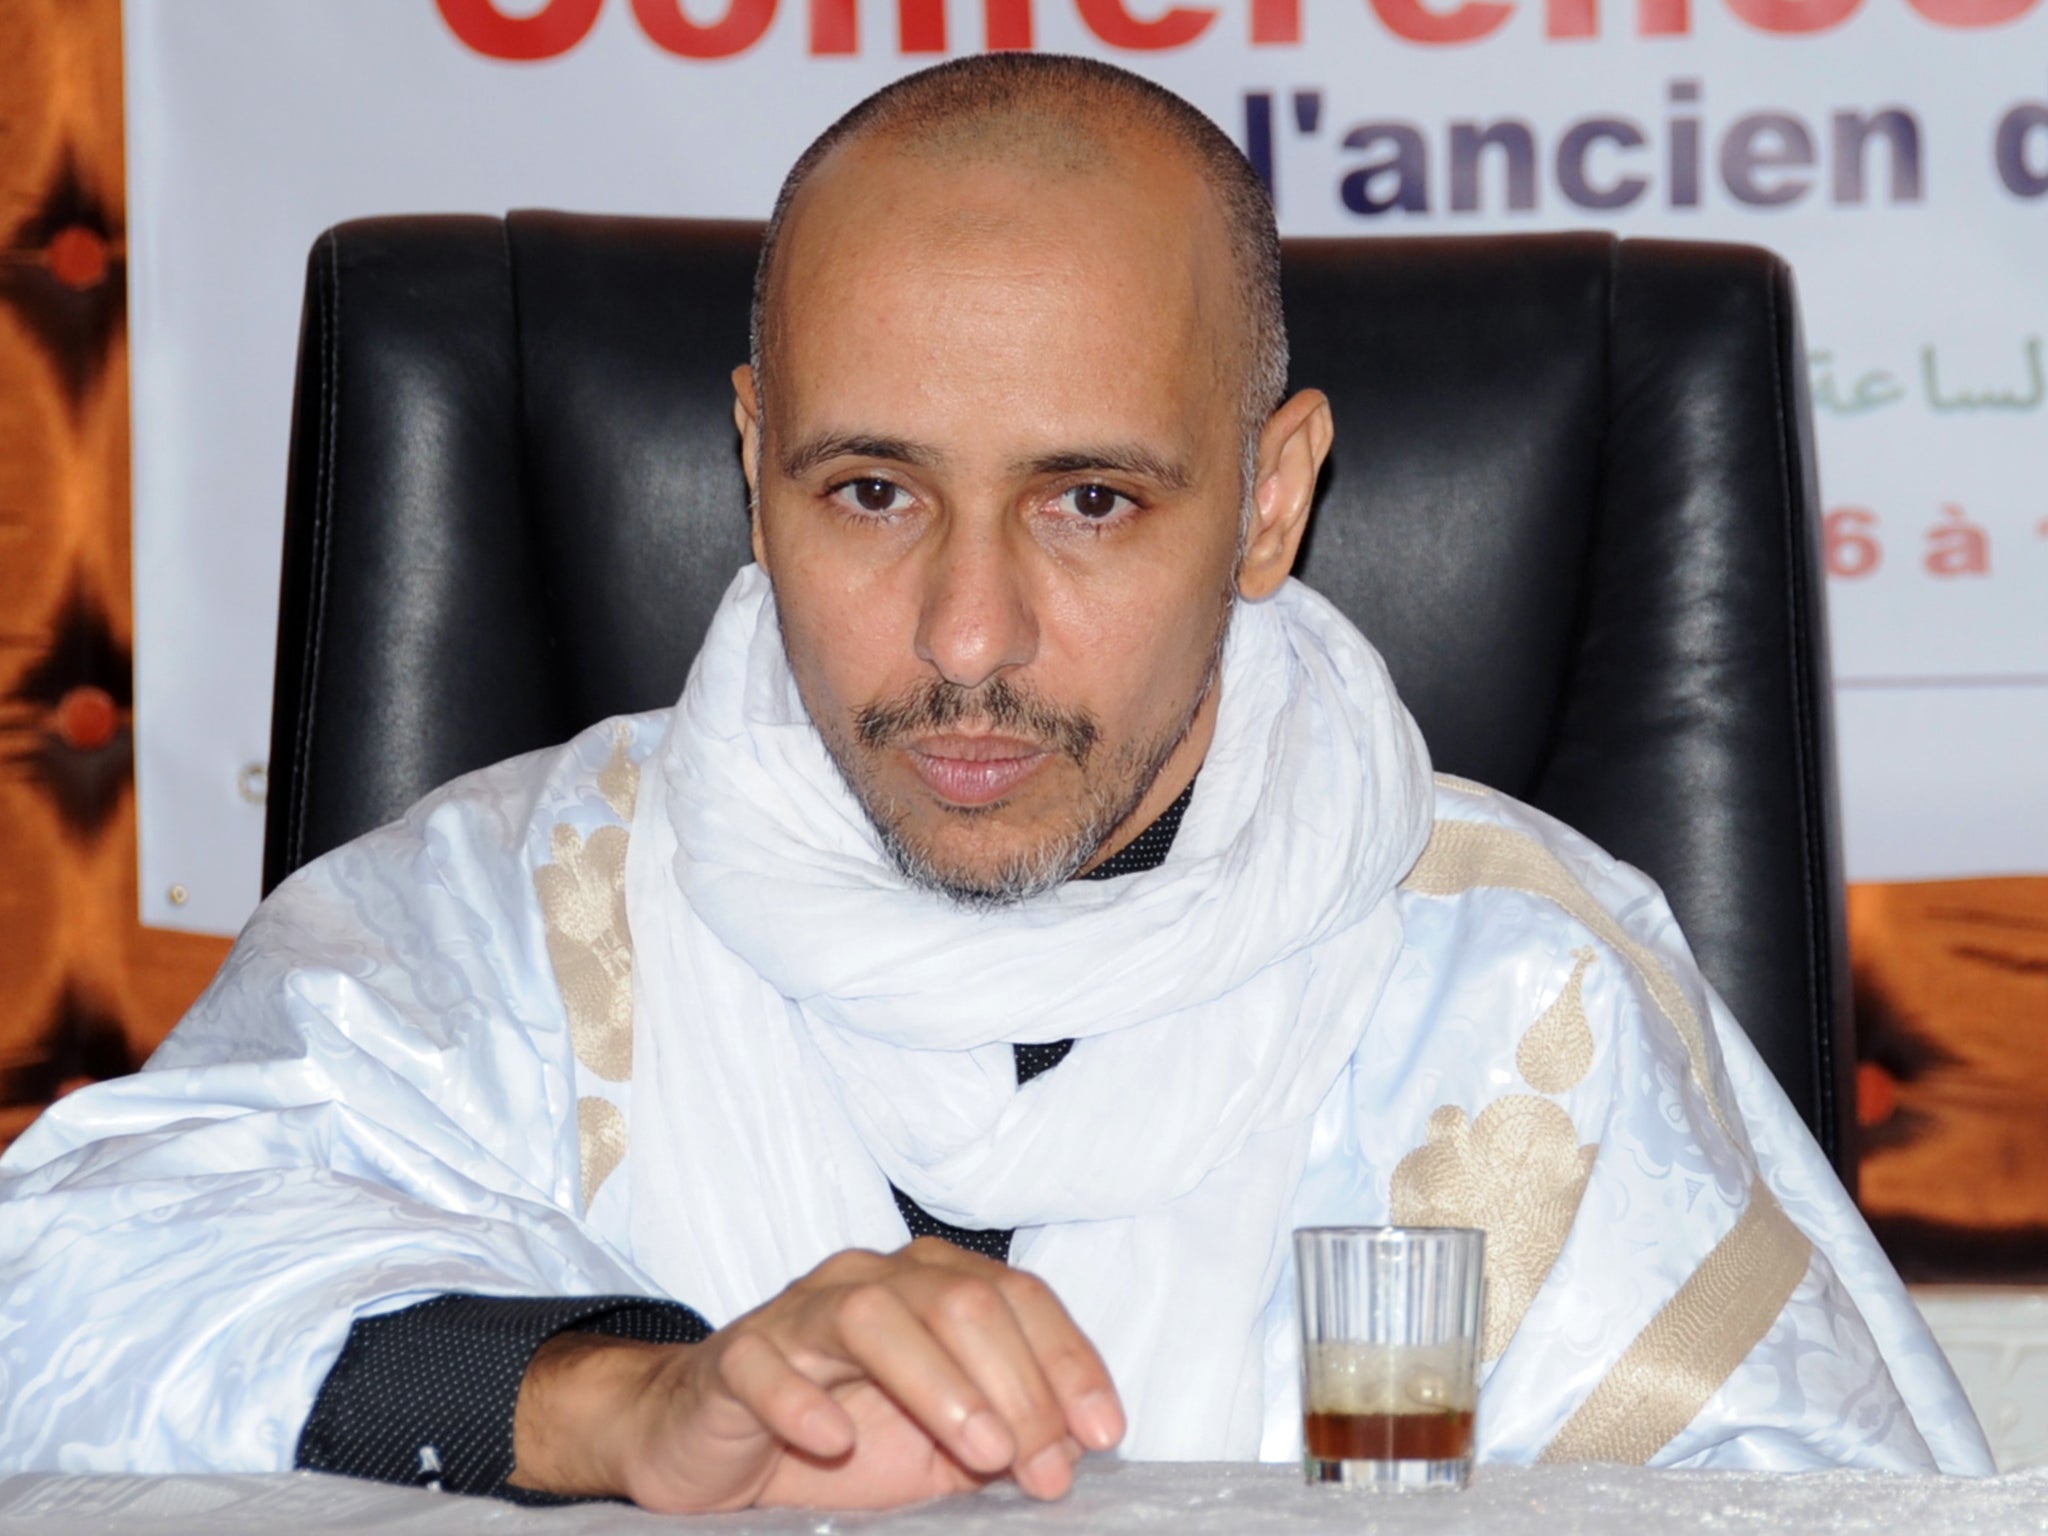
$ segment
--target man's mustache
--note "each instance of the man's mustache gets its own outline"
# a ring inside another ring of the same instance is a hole
[[[964,725],[1021,737],[1084,765],[1100,736],[1100,726],[1087,711],[1064,709],[1001,676],[971,688],[933,678],[890,700],[870,703],[855,713],[856,738],[868,749],[882,749],[911,736],[937,733]]]

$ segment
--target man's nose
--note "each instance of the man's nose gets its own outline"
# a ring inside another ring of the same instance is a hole
[[[922,575],[924,587],[916,641],[917,655],[951,682],[964,687],[977,687],[1006,669],[1027,664],[1035,657],[1039,630],[1016,550],[1005,527],[996,519],[977,527],[955,518],[931,552]]]

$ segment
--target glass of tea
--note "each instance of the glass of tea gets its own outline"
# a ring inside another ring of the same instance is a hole
[[[1472,1228],[1322,1227],[1295,1230],[1306,1480],[1392,1490],[1464,1488],[1471,1473],[1481,1310],[1484,1233]]]

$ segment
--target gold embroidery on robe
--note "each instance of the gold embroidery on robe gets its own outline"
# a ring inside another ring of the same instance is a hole
[[[534,871],[534,882],[544,917],[548,953],[564,1000],[576,1057],[594,1074],[609,1081],[623,1081],[630,1075],[632,1048],[632,952],[625,905],[625,869],[628,835],[622,827],[601,827],[586,841],[567,823],[556,825],[552,840],[555,862]]]
[[[584,1211],[588,1211],[603,1183],[622,1161],[627,1147],[627,1121],[622,1111],[609,1101],[595,1096],[579,1098],[577,1107]]]
[[[1521,1039],[1516,1052],[1517,1067],[1528,1084],[1543,1093],[1562,1094],[1577,1085],[1590,1070],[1596,1046],[1582,1001],[1583,978],[1597,956],[1589,946],[1574,950],[1576,965],[1561,995]]]
[[[600,827],[586,841],[572,825],[557,824],[550,839],[555,862],[534,871],[534,884],[543,915],[548,953],[563,999],[576,1058],[594,1075],[615,1083],[629,1078],[632,1058],[632,952],[625,900],[626,827]],[[624,1158],[628,1140],[626,1117],[614,1104],[597,1096],[583,1096],[577,1106],[584,1209],[588,1209],[602,1185]],[[597,788],[613,813],[630,824],[637,799],[640,769],[627,757],[628,734],[622,726],[615,732],[611,757],[596,779]]]
[[[1491,1360],[1503,1352],[1553,1266],[1571,1228],[1597,1152],[1595,1145],[1580,1146],[1571,1116],[1547,1099],[1516,1093],[1486,1106],[1474,1123],[1458,1105],[1443,1106],[1430,1115],[1426,1142],[1403,1158],[1392,1176],[1391,1209],[1395,1224],[1475,1227],[1485,1229],[1485,1300],[1482,1357]]]
[[[640,775],[639,765],[631,761],[627,754],[628,732],[624,726],[619,726],[615,735],[612,757],[596,781],[600,793],[613,813],[630,826],[633,820],[638,794]]]
[[[1684,1430],[1769,1330],[1810,1266],[1811,1241],[1786,1215],[1761,1179],[1753,1180],[1743,1215],[1642,1331],[1541,1454],[1544,1462],[1604,1461],[1642,1465]]]
[[[1439,772],[1433,775],[1437,787],[1476,797],[1490,797],[1494,792],[1490,787],[1478,782],[1447,773]]]
[[[1741,1144],[1720,1101],[1709,1066],[1706,1023],[1655,951],[1635,939],[1573,876],[1553,852],[1525,834],[1486,824],[1440,819],[1423,854],[1402,884],[1402,889],[1421,895],[1451,897],[1478,887],[1513,889],[1551,901],[1596,935],[1636,970],[1648,995],[1673,1028],[1687,1053],[1690,1076],[1713,1118],[1731,1141]]]

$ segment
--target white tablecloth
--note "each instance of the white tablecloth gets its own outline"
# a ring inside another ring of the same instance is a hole
[[[1463,1494],[1392,1496],[1303,1486],[1293,1468],[1239,1464],[1125,1464],[1108,1461],[1087,1466],[1073,1494],[1056,1505],[1032,1504],[1007,1487],[888,1514],[754,1513],[677,1521],[610,1504],[541,1510],[305,1474],[259,1477],[75,1477],[30,1474],[0,1481],[0,1532],[30,1536],[115,1531],[143,1536],[234,1536],[288,1532],[397,1532],[425,1536],[472,1532],[548,1536],[699,1528],[726,1536],[852,1536],[1006,1536],[1010,1533],[1107,1533],[1111,1536],[1314,1536],[1371,1532],[1394,1536],[1627,1536],[1848,1533],[2048,1533],[2048,1471],[1978,1481],[1840,1472],[1806,1475],[1653,1472],[1621,1467],[1486,1467]]]

